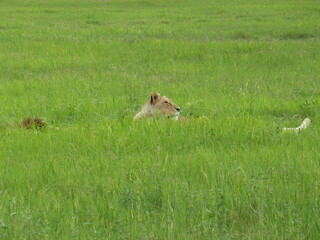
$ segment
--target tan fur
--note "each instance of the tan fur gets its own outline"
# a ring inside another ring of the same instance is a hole
[[[178,119],[179,121],[184,122],[189,122],[190,120],[191,119],[181,116],[179,116]]]
[[[150,99],[142,108],[140,112],[135,115],[134,120],[137,120],[143,118],[150,118],[158,116],[162,116],[167,117],[169,116],[174,117],[175,115],[176,119],[179,115],[180,107],[171,101],[171,100],[164,96],[162,96],[158,93],[153,93],[150,98]]]
[[[301,130],[305,129],[310,125],[311,121],[309,118],[305,118],[300,126],[299,126],[295,128],[285,128],[287,127],[283,128],[284,133],[285,132],[294,132],[298,133],[302,131]]]

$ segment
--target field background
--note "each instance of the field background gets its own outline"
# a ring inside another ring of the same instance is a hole
[[[320,1],[272,0],[264,1],[198,0],[109,0],[63,0],[0,0],[0,239],[266,239],[320,239],[320,122]],[[181,107],[181,115],[192,118],[189,124],[166,121],[148,121],[132,122],[133,117],[147,100],[153,90],[165,95]],[[15,125],[26,117],[41,117],[50,125],[43,131],[21,129]],[[297,127],[306,116],[312,119],[311,127],[299,134],[281,134],[281,127]],[[209,117],[207,121],[196,120],[200,116]]]

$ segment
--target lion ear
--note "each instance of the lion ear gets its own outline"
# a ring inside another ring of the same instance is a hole
[[[150,100],[151,104],[152,104],[156,102],[156,101],[160,99],[160,94],[158,93],[152,93],[151,98],[151,102]]]

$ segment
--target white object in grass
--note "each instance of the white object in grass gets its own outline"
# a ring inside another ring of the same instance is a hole
[[[299,132],[303,129],[306,129],[310,124],[311,120],[309,118],[305,118],[300,126],[299,126],[295,128],[283,128],[283,131],[287,131],[294,132],[298,133]]]

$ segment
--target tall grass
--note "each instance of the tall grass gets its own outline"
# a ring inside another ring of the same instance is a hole
[[[289,239],[320,239],[319,140],[320,78],[319,7],[316,1],[194,1],[79,0],[75,1],[10,0],[0,2],[0,120],[0,239]],[[181,107],[181,114],[192,119],[188,124],[170,121],[132,121],[134,115],[154,91],[166,95]],[[50,126],[42,131],[21,129],[17,125],[26,117],[42,117]],[[306,116],[312,119],[311,126],[299,134],[282,134],[281,127],[297,127]],[[206,121],[196,120],[200,116],[208,116]]]

